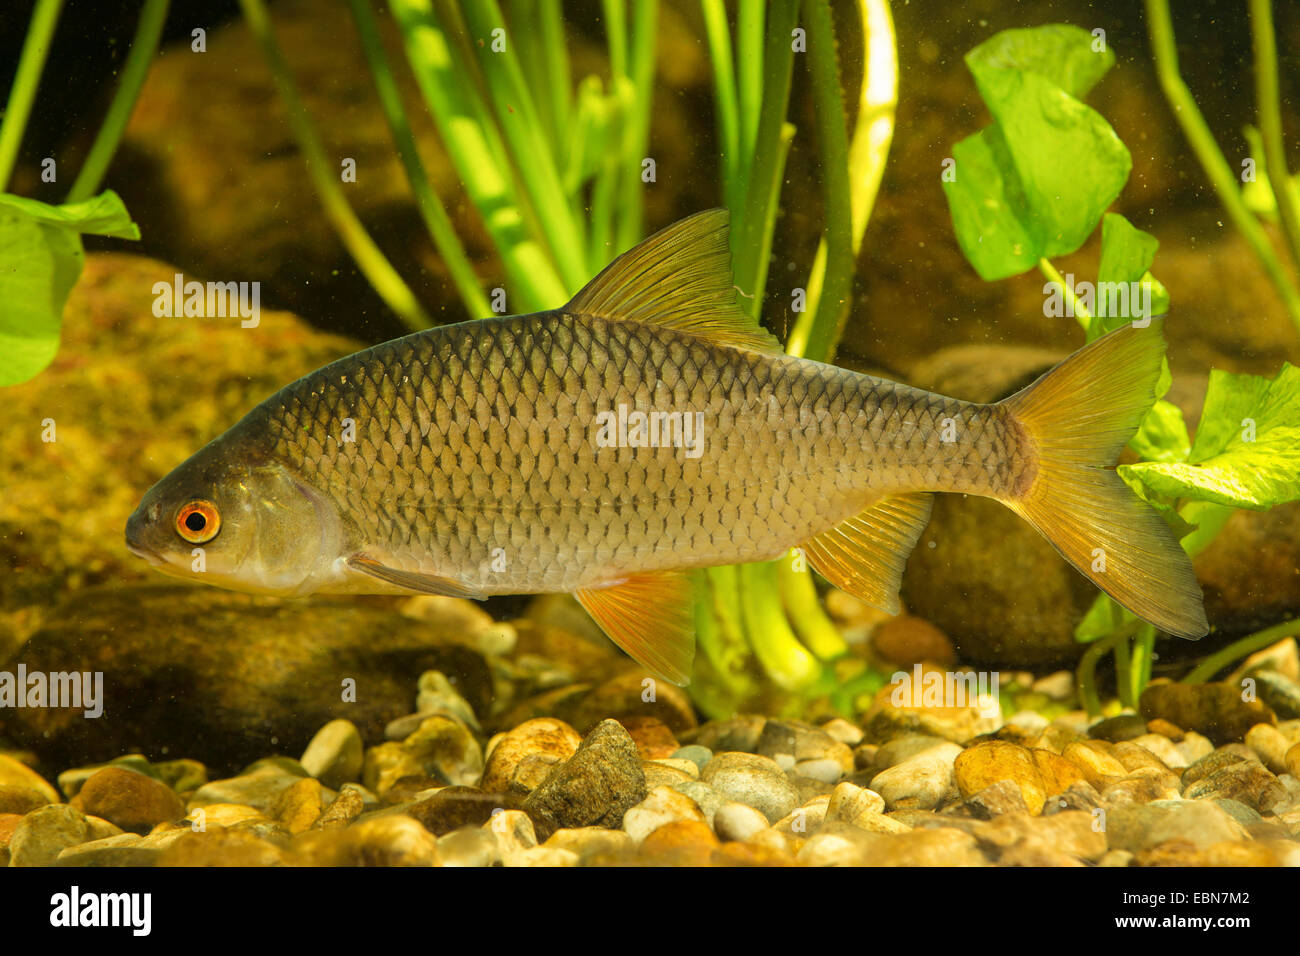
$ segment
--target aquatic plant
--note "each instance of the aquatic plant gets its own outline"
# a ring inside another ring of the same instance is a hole
[[[657,177],[649,136],[657,10],[653,0],[606,0],[602,5],[610,76],[572,79],[559,0],[514,0],[459,4],[446,0],[388,0],[410,67],[446,150],[502,261],[505,294],[488,299],[421,164],[369,0],[348,1],[386,119],[419,211],[471,318],[504,311],[523,313],[558,307],[616,255],[642,238],[644,194]],[[759,321],[788,150],[797,130],[786,118],[795,61],[807,62],[815,104],[827,219],[820,247],[802,286],[805,310],[797,313],[786,347],[791,353],[829,360],[848,314],[854,261],[879,184],[892,131],[897,82],[892,23],[885,0],[862,0],[853,11],[862,18],[867,60],[852,138],[842,97],[834,26],[828,0],[739,3],[734,36],[722,0],[703,0],[702,9],[713,67],[723,199],[731,214],[735,281],[748,311]],[[885,677],[866,673],[820,606],[810,573],[797,552],[792,560],[716,569],[699,576],[697,673],[691,691],[706,714],[729,713],[767,686],[798,698],[831,692],[846,712],[857,694],[880,687]],[[432,321],[353,214],[281,56],[262,0],[240,0],[243,10],[266,55],[324,208],[361,269],[392,309],[414,330]]]
[[[1115,61],[1103,35],[1064,24],[1001,32],[967,54],[966,62],[995,123],[953,145],[951,164],[945,163],[943,183],[959,245],[981,277],[992,282],[1037,268],[1047,279],[1048,302],[1068,300],[1055,314],[1073,314],[1089,341],[1128,322],[1140,323],[1168,310],[1169,294],[1150,271],[1159,242],[1118,215],[1104,212],[1124,187],[1131,165],[1129,153],[1108,123],[1081,100]],[[1203,551],[1237,508],[1261,510],[1300,498],[1300,370],[1287,363],[1273,379],[1211,370],[1203,412],[1193,441],[1178,407],[1162,399],[1171,382],[1167,364],[1157,387],[1156,402],[1128,446],[1141,460],[1118,466],[1119,475],[1166,518],[1191,556]],[[1094,681],[1097,664],[1107,654],[1114,655],[1120,703],[1133,707],[1150,677],[1157,631],[1101,593],[1076,628],[1075,640],[1090,644],[1078,667],[1080,698],[1091,713],[1102,709]],[[1102,234],[1097,293],[1091,302],[1064,281],[1050,258],[1078,250],[1101,222]],[[1298,620],[1241,639],[1192,673],[1201,680],[1239,656],[1300,631]]]
[[[13,385],[30,379],[49,365],[58,350],[64,305],[81,272],[84,261],[81,236],[89,234],[136,240],[141,236],[118,196],[110,190],[95,195],[119,142],[159,42],[169,0],[146,0],[120,81],[104,121],[64,202],[56,206],[6,193],[59,16],[63,0],[37,0],[0,127],[0,258],[7,266],[0,274],[0,385]],[[51,157],[42,164],[42,176],[57,176],[57,165]]]

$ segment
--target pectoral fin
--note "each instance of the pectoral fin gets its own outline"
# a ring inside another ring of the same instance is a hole
[[[482,599],[484,595],[451,579],[432,575],[395,568],[385,564],[363,553],[348,558],[348,566],[356,570],[398,587],[417,592],[455,597]]]
[[[608,636],[630,656],[657,676],[677,685],[689,684],[695,644],[694,590],[690,576],[683,572],[657,572],[632,576],[610,587],[576,591],[575,596]]]
[[[801,545],[813,567],[833,584],[874,606],[895,614],[899,611],[898,593],[906,561],[929,520],[933,499],[931,493],[910,493],[879,498],[863,511]]]

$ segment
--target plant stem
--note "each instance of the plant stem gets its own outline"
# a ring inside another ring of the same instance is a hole
[[[517,294],[518,313],[536,311],[561,305],[570,295],[551,257],[526,224],[512,181],[498,158],[504,153],[489,112],[479,103],[473,86],[465,81],[465,65],[457,63],[448,42],[448,35],[434,17],[429,0],[389,0],[389,7],[400,28],[413,74],[473,205],[479,211]]]
[[[741,614],[746,635],[763,669],[776,684],[785,690],[798,691],[815,682],[820,673],[820,664],[799,641],[790,628],[775,579],[775,568],[768,564],[747,564],[739,567],[741,587]]]
[[[0,193],[6,190],[16,162],[27,123],[62,5],[62,0],[37,0],[28,29],[0,128]]]
[[[369,235],[351,208],[330,171],[326,154],[275,40],[263,0],[239,0],[250,29],[262,48],[288,115],[293,133],[304,156],[308,172],[321,198],[323,208],[344,244],[372,286],[398,318],[412,330],[425,329],[433,323],[410,289]]]
[[[807,33],[816,126],[819,135],[826,220],[823,242],[826,250],[825,265],[815,301],[807,303],[799,322],[809,319],[810,325],[800,344],[801,354],[818,361],[830,361],[843,330],[851,302],[855,261],[852,226],[851,193],[848,162],[847,118],[841,93],[833,23],[828,0],[804,0],[803,9]]]
[[[1283,142],[1276,42],[1272,11],[1272,0],[1250,0],[1250,20],[1254,47],[1257,108],[1266,164],[1293,266],[1300,267],[1300,196],[1288,170]]]
[[[1101,704],[1095,682],[1095,671],[1100,658],[1112,650],[1118,642],[1127,640],[1142,622],[1135,619],[1089,645],[1081,658],[1076,671],[1076,684],[1080,701],[1091,716],[1101,714]]]
[[[849,150],[850,190],[849,195],[852,229],[852,254],[856,261],[882,179],[894,128],[898,83],[898,69],[895,34],[887,0],[859,0],[863,22],[863,34],[866,51],[866,70],[860,92],[857,119]],[[798,317],[787,339],[786,349],[790,354],[805,355],[813,317],[820,300],[827,262],[827,242],[825,236],[819,244],[807,285],[807,310]]]
[[[505,28],[505,21],[496,0],[476,0],[460,7],[470,35],[470,47],[478,58],[494,106],[497,123],[514,159],[514,164],[536,212],[541,230],[554,257],[557,268],[569,291],[574,292],[590,278],[583,247],[584,230],[574,216],[565,196],[551,147],[544,137],[532,97],[510,40],[497,52],[492,32]]]
[[[790,38],[797,17],[797,4],[784,1],[774,5],[763,61],[762,105],[752,167],[747,181],[744,205],[739,209],[733,208],[733,250],[736,284],[746,297],[742,303],[757,322],[760,314],[786,157],[795,128],[786,121],[791,84],[793,55]],[[744,99],[742,90],[742,124],[744,120]]]
[[[1076,319],[1086,334],[1091,326],[1092,316],[1052,263],[1047,258],[1039,258],[1038,265],[1040,272],[1050,281],[1059,285],[1074,313]]]
[[[1198,665],[1183,679],[1183,683],[1194,684],[1203,683],[1236,660],[1263,649],[1287,637],[1300,635],[1300,618],[1283,622],[1238,640],[1216,652]]]
[[[1176,46],[1168,0],[1145,0],[1149,36],[1158,77],[1176,118],[1230,218],[1252,248],[1282,300],[1293,323],[1300,329],[1300,293],[1278,258],[1263,229],[1246,207],[1239,190],[1237,180],[1217,144],[1203,116],[1179,72]],[[1278,195],[1279,209],[1284,200]],[[1285,177],[1285,166],[1279,173]]]
[[[634,0],[629,71],[631,103],[624,117],[618,227],[615,238],[617,252],[625,251],[641,238],[643,228],[644,188],[641,178],[641,161],[646,158],[653,98],[658,6],[655,0]]]
[[[777,575],[782,600],[797,633],[805,646],[820,660],[826,661],[841,657],[850,649],[838,630],[822,609],[811,575],[807,570],[796,570],[789,554],[777,560]]]
[[[439,198],[434,193],[420,157],[378,30],[377,24],[369,0],[348,0],[379,99],[420,213],[439,252],[447,266],[462,302],[472,318],[487,317],[491,310],[472,266]]]
[[[734,210],[739,207],[741,197],[735,194],[740,185],[739,127],[737,93],[729,27],[723,0],[700,0],[713,71],[722,180],[724,192],[724,201],[728,208]]]

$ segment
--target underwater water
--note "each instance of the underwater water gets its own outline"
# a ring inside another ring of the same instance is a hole
[[[1093,2],[455,3],[308,0],[197,5],[28,2],[5,14],[0,84],[10,90],[0,147],[0,862],[12,867],[535,866],[1279,867],[1300,865],[1300,463],[1300,204],[1291,175],[1300,18],[1293,6]]]

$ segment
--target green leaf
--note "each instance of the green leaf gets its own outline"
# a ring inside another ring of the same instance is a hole
[[[1186,460],[1190,450],[1190,440],[1181,409],[1168,401],[1161,400],[1156,402],[1141,424],[1137,433],[1129,443],[1130,447],[1145,459],[1162,462],[1182,462]]]
[[[57,207],[7,194],[0,194],[0,386],[25,382],[47,367],[57,353],[64,305],[81,272],[85,259],[79,234],[84,232],[138,240],[140,234],[117,196],[108,191],[93,199]]]
[[[121,200],[115,192],[108,190],[99,195],[80,202],[53,206],[34,200],[10,194],[0,194],[0,214],[11,212],[37,222],[66,228],[79,233],[134,240],[140,240],[140,233]]]
[[[1125,184],[1132,164],[1129,153],[1105,119],[1075,97],[1086,92],[1114,62],[1112,52],[1092,53],[1092,36],[1077,27],[1053,25],[1029,30],[1004,31],[970,52],[965,59],[996,123],[954,147],[955,177],[943,183],[959,243],[968,259],[985,280],[1005,278],[1030,269],[1038,259],[1071,253],[1081,246]]]
[[[1114,53],[1106,46],[1099,53],[1093,50],[1093,37],[1081,28],[1067,24],[1049,24],[1037,28],[1011,29],[1002,31],[969,52],[964,59],[977,79],[1004,71],[1017,71],[1031,73],[1044,77],[1077,99],[1085,96],[1114,63]]]
[[[1300,498],[1300,369],[1287,363],[1273,380],[1212,370],[1201,421],[1186,462],[1146,462],[1120,466],[1119,471],[1126,481],[1139,483],[1150,492],[1170,499],[1184,498],[1258,510]]]

